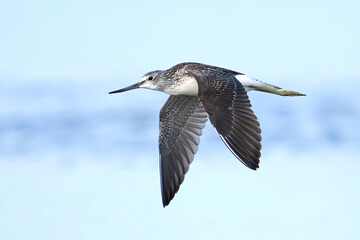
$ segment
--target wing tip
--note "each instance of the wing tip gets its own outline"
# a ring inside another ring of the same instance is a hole
[[[163,208],[167,207],[170,203],[174,197],[176,193],[168,195],[167,195],[163,193],[162,196],[162,202]]]
[[[259,170],[259,164],[255,165],[257,166],[252,166],[245,164],[244,165],[246,166],[250,169],[256,171],[258,168]]]
[[[164,198],[162,204],[163,204],[163,208],[167,207],[169,205],[170,201],[164,201]]]
[[[258,169],[259,169],[260,160],[258,158],[257,161],[251,160],[249,161],[248,159],[244,160],[241,157],[234,154],[237,159],[243,164],[250,169],[256,171]]]

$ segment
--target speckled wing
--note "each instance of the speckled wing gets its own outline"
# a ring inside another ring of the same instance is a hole
[[[251,109],[251,105],[244,87],[238,82],[233,74],[214,72],[203,75],[197,77],[200,87],[200,99],[209,116],[210,121],[226,145],[237,158],[248,167],[255,170],[259,167],[259,162],[261,146],[261,131],[259,123],[255,115]]]
[[[178,95],[180,96],[170,96],[160,112],[160,134],[159,139],[160,161],[160,165],[161,185],[163,205],[164,206],[168,205],[178,190],[190,165],[194,158],[194,156],[197,151],[200,140],[200,136],[207,120],[208,116],[198,97],[192,96]]]

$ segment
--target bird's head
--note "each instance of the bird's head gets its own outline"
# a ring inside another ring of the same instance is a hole
[[[163,71],[157,70],[158,71],[154,71],[147,73],[141,77],[140,81],[137,83],[121,89],[110,92],[109,93],[109,94],[125,92],[130,90],[140,88],[144,88],[153,90],[162,91],[164,88],[164,84],[166,84],[166,80],[162,75]]]

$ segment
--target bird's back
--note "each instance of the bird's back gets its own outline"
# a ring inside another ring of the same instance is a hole
[[[238,75],[238,74],[242,75],[244,74],[235,71],[223,68],[205,64],[193,62],[185,62],[176,65],[169,69],[167,71],[171,73],[174,73],[178,71],[185,71],[189,73],[201,73],[207,75],[216,72],[220,72],[224,74],[233,75]]]

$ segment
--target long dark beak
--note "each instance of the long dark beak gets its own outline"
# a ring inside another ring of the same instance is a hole
[[[117,90],[110,92],[108,93],[110,94],[119,93],[135,89],[139,88],[140,84],[141,83],[138,83],[134,84],[130,86]]]

